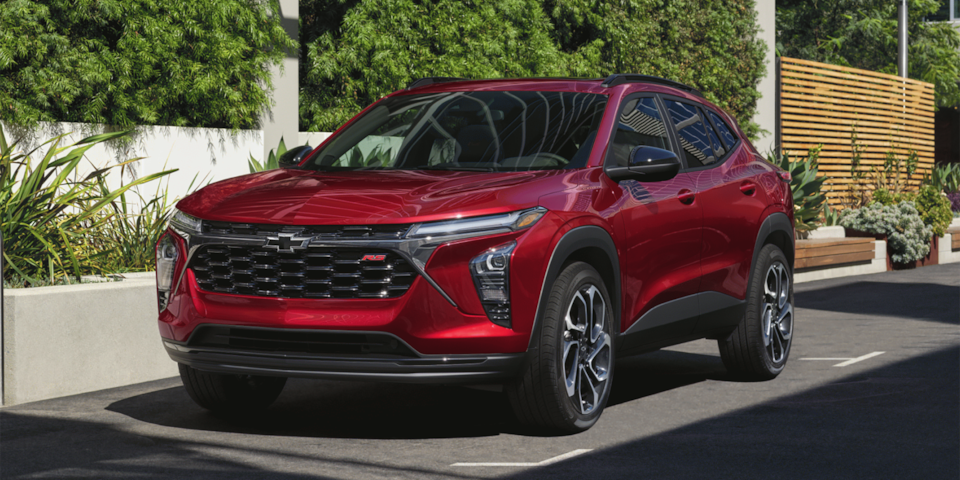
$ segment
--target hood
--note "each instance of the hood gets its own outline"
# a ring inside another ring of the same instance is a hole
[[[373,171],[321,172],[281,169],[241,176],[212,184],[186,197],[177,204],[178,209],[203,219],[221,221],[294,225],[342,225],[412,223],[505,212],[536,206],[541,196],[576,186],[576,170],[558,170],[519,172],[394,171]]]

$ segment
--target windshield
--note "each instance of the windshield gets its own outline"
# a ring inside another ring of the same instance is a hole
[[[423,169],[479,171],[507,171],[579,168],[586,165],[607,100],[605,95],[570,92],[500,91],[454,92],[396,96],[385,99],[344,130],[319,152],[304,168],[318,170],[396,169],[410,170]]]

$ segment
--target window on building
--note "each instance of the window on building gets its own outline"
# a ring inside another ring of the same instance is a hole
[[[937,12],[926,17],[926,20],[931,21],[960,21],[960,0],[939,0],[940,6]]]

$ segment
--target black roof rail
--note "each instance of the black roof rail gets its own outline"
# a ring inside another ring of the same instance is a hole
[[[696,89],[688,85],[660,77],[636,74],[612,74],[604,80],[601,86],[607,88],[626,83],[654,83],[680,89],[691,93],[698,96],[703,97],[702,93]]]
[[[468,78],[450,77],[423,77],[425,78],[420,78],[413,81],[407,86],[407,90],[419,87],[437,83],[441,83],[459,81],[464,81],[469,80]]]

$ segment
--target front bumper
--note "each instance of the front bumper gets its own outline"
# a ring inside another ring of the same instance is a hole
[[[517,376],[526,354],[444,355],[425,355],[418,353],[396,336],[385,332],[322,331],[293,329],[251,328],[233,329],[222,326],[210,326],[205,332],[201,328],[186,342],[178,342],[165,338],[162,343],[171,359],[199,370],[214,373],[408,383],[475,384],[501,382]],[[278,349],[278,345],[296,346],[286,351]],[[357,337],[372,339],[365,345]],[[389,347],[371,348],[367,345],[389,345]],[[262,338],[270,338],[268,350]],[[250,341],[252,331],[258,340]]]

